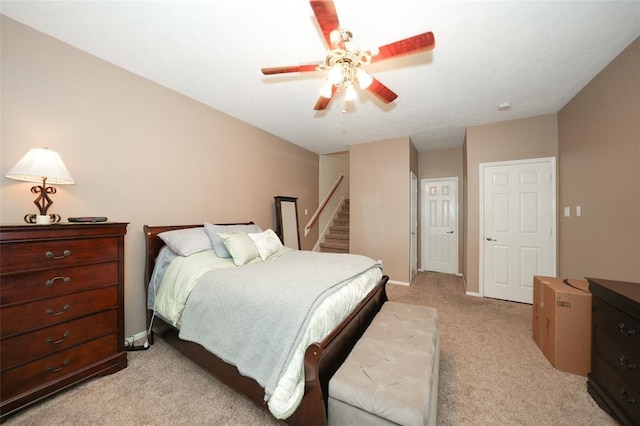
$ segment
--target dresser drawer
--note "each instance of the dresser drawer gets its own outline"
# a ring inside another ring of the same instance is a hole
[[[114,285],[118,284],[118,262],[113,262],[74,267],[3,276],[0,291],[0,302],[5,305],[43,298],[78,292],[89,289]]]
[[[118,246],[116,238],[90,238],[88,239],[58,240],[54,241],[20,242],[13,243],[10,250],[3,248],[0,253],[0,260],[3,274],[36,269],[59,268],[100,261],[118,260]]]
[[[38,328],[63,322],[110,308],[118,306],[118,287],[112,286],[80,293],[72,294],[1,309],[0,314],[0,334],[4,337]]]
[[[599,327],[624,345],[629,347],[636,352],[640,354],[640,321],[604,302],[597,298],[593,298],[594,325]]]
[[[0,390],[3,401],[46,384],[52,381],[61,379],[65,376],[117,353],[117,332],[92,341],[86,344],[67,349],[45,358],[11,369],[5,370],[0,373]]]
[[[602,388],[607,390],[609,398],[625,412],[627,416],[631,418],[633,424],[640,424],[640,392],[632,387],[630,383],[625,380],[603,360],[600,356],[596,355],[593,360],[592,365],[592,376],[596,377]]]
[[[90,316],[85,317],[49,327],[15,337],[2,340],[2,356],[0,360],[0,366],[3,370],[10,367],[30,361],[79,344],[87,341],[93,338],[118,331],[117,327],[118,321],[116,308]]]
[[[597,354],[618,372],[623,377],[630,383],[635,386],[636,390],[640,391],[640,355],[632,351],[613,338],[607,333],[603,332],[599,327],[595,327],[594,333],[595,353]]]

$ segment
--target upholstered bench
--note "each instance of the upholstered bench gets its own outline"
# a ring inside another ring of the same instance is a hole
[[[328,415],[328,426],[349,425],[386,425],[390,424],[413,425],[435,425],[437,418],[438,383],[439,373],[439,337],[437,311],[433,308],[387,301],[383,306],[345,361],[329,382]]]

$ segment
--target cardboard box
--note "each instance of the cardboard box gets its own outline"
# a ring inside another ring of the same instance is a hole
[[[551,364],[557,369],[586,377],[591,368],[592,304],[592,297],[586,280],[565,280],[554,277],[534,276],[533,291],[533,338]]]

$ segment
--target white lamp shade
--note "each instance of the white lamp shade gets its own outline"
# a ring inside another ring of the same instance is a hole
[[[348,84],[347,86],[346,84],[345,97],[344,99],[347,101],[352,101],[358,98],[354,88],[352,84]]]
[[[371,85],[373,81],[373,77],[366,72],[366,71],[361,68],[357,68],[357,78],[361,89],[366,89]]]
[[[58,153],[47,148],[33,148],[5,175],[7,178],[30,182],[41,182],[45,177],[48,184],[75,184],[75,181],[70,174]]]

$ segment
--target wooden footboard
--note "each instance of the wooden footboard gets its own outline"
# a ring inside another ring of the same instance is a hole
[[[289,425],[325,425],[327,417],[328,389],[329,381],[346,358],[382,306],[387,300],[386,290],[387,276],[383,276],[381,280],[369,294],[325,339],[318,343],[314,343],[307,348],[305,355],[304,367],[305,373],[305,392],[302,402],[294,414],[286,420]]]
[[[323,340],[309,346],[306,351],[304,360],[305,380],[305,394],[298,409],[285,422],[292,425],[326,425],[327,414],[328,383],[335,372],[346,358],[373,318],[387,299],[386,290],[387,276],[383,276],[376,286],[336,328]],[[176,329],[160,319],[154,318],[152,332],[148,337],[149,342],[153,344],[153,334],[157,335],[194,362],[237,391],[243,394],[260,406],[267,409],[264,399],[264,389],[254,380],[241,375],[235,366],[228,364],[198,344],[180,339]],[[145,288],[147,290],[157,255],[164,244],[156,235],[163,231],[202,226],[200,225],[168,226],[153,227],[144,225],[147,252],[145,274]],[[151,312],[148,311],[147,319],[151,319]]]

